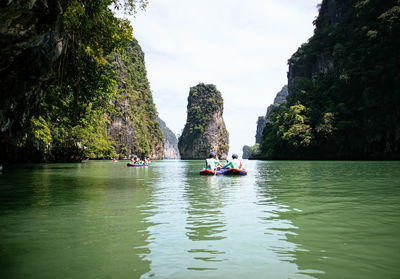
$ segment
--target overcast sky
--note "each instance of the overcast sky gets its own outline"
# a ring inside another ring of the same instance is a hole
[[[186,122],[186,111],[189,88],[201,82],[214,84],[222,94],[224,101],[224,120],[230,135],[230,154],[237,153],[241,157],[243,145],[253,145],[255,141],[256,122],[258,116],[265,115],[266,109],[273,101],[276,94],[287,82],[287,61],[296,50],[312,36],[314,28],[312,24],[318,13],[317,5],[322,0],[250,0],[246,1],[230,0],[150,0],[147,9],[138,13],[135,18],[131,19],[134,30],[134,35],[139,42],[145,54],[146,67],[153,96],[159,115],[176,134],[180,134]]]

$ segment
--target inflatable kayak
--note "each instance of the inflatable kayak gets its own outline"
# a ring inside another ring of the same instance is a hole
[[[226,175],[247,175],[247,171],[243,169],[242,170],[238,169],[230,168],[232,169],[226,169],[220,170],[221,174]]]
[[[200,172],[201,175],[247,175],[247,171],[243,169],[244,170],[236,169],[223,169],[214,171],[210,170],[202,169]]]
[[[216,171],[209,170],[205,169],[203,169],[200,171],[200,175],[215,175],[217,174]]]
[[[127,166],[130,167],[145,167],[149,165],[147,164],[140,164],[128,163]]]

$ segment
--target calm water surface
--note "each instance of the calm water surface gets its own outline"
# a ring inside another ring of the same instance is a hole
[[[79,164],[55,164],[25,165],[5,171],[0,177],[0,278],[323,278],[400,278],[400,162],[339,162],[243,161],[249,173],[247,177],[202,177],[197,172],[204,166],[202,161],[157,161],[147,168],[127,168],[125,162],[92,161]]]

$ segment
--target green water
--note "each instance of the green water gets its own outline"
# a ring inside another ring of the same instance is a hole
[[[157,161],[147,168],[127,168],[125,162],[94,161],[78,164],[59,164],[25,165],[5,171],[0,177],[0,278],[312,278],[400,278],[400,162],[339,162],[243,161],[249,173],[247,177],[203,177],[198,174],[204,163],[199,161]]]

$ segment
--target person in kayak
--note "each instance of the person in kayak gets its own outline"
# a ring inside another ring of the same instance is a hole
[[[223,167],[223,166],[220,161],[217,155],[218,154],[214,154],[214,157],[216,165],[216,169],[219,170]]]
[[[214,171],[220,164],[220,163],[215,153],[213,152],[211,152],[209,156],[210,157],[206,159],[206,165],[205,169]]]
[[[222,167],[222,169],[231,168],[238,169],[242,170],[243,168],[241,161],[238,159],[238,155],[237,154],[233,154],[232,157],[232,161],[228,162],[225,166]]]

